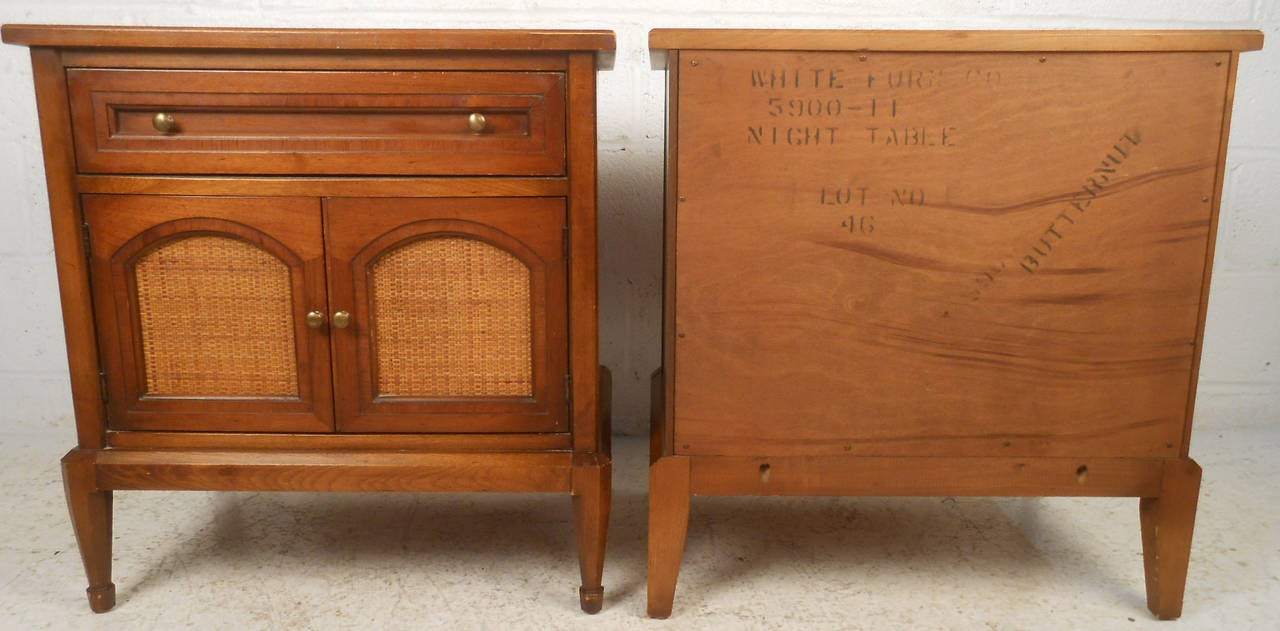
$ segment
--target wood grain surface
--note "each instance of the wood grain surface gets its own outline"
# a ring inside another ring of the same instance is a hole
[[[1189,380],[1196,351],[1230,61],[1229,53],[766,53],[684,51],[680,57],[678,191],[675,225],[674,419],[676,453],[699,455],[799,454],[1168,457],[1178,455],[1188,414]]]

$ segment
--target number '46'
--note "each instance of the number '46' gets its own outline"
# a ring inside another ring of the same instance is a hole
[[[851,234],[861,234],[868,235],[874,232],[874,216],[866,215],[861,216],[849,216],[841,223],[841,227],[846,228]]]

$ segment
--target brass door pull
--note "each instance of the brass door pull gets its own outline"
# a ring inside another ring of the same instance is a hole
[[[475,112],[477,113],[471,113],[468,118],[468,126],[471,131],[477,133],[484,131],[487,125],[487,120],[483,113]]]
[[[340,329],[348,327],[351,321],[351,316],[349,312],[345,311],[337,311],[332,316],[332,327]]]
[[[166,133],[173,131],[176,126],[176,120],[172,113],[161,112],[154,115],[152,122],[154,128],[159,132]]]
[[[314,329],[320,328],[326,322],[326,317],[324,313],[314,309],[306,314],[305,321],[307,326]]]

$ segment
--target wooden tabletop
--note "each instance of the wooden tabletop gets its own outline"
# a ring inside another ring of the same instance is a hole
[[[851,51],[863,50],[929,52],[966,51],[1014,52],[1019,51],[1237,51],[1261,49],[1263,32],[1254,30],[866,30],[714,29],[655,29],[650,31],[649,47],[656,50],[750,50]]]
[[[244,49],[408,51],[452,50],[505,51],[564,51],[579,50],[610,51],[615,48],[615,34],[606,30],[500,30],[354,29],[162,27],[76,26],[5,24],[2,30],[3,42],[24,45],[75,48],[172,48],[195,49]]]

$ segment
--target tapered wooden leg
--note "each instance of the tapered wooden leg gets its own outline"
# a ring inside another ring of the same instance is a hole
[[[62,459],[62,466],[65,494],[80,553],[88,580],[87,596],[92,611],[102,614],[115,606],[115,587],[111,580],[112,506],[112,492],[98,488],[94,464],[94,451],[74,449]]]
[[[690,463],[686,456],[667,456],[658,459],[650,467],[649,521],[648,540],[648,615],[652,618],[668,618],[673,608],[674,593],[687,534],[690,502]]]
[[[590,614],[598,613],[602,609],[603,601],[602,578],[611,501],[611,461],[604,455],[590,455],[575,463],[572,482],[573,489],[572,493],[581,577],[580,604],[583,611]]]
[[[1140,514],[1148,607],[1160,620],[1172,620],[1181,616],[1202,469],[1192,459],[1169,460],[1165,465],[1160,497],[1140,499]]]

